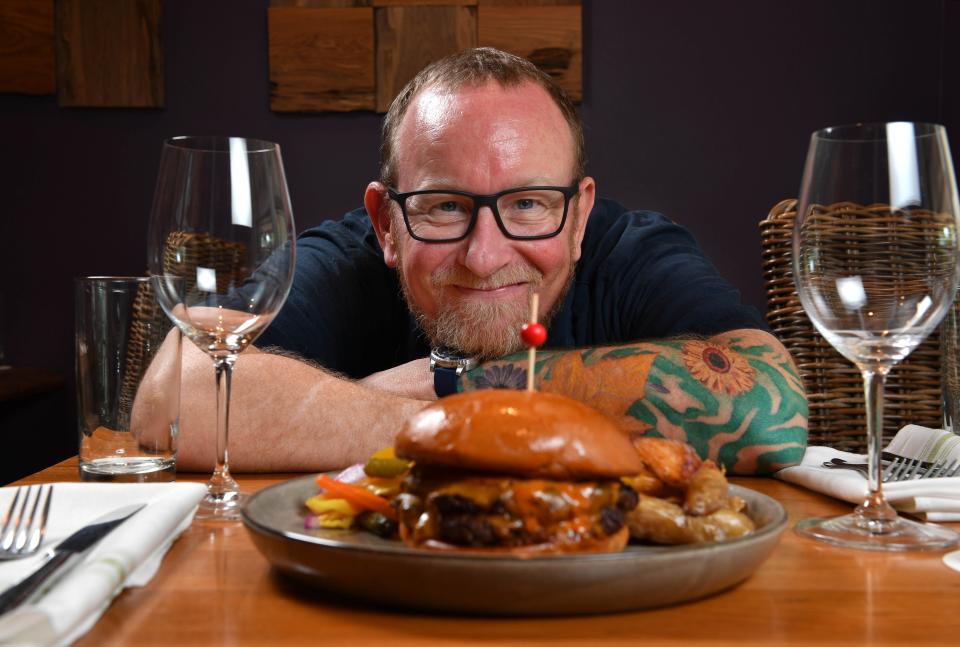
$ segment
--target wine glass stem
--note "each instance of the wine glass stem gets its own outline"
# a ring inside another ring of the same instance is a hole
[[[867,431],[868,473],[868,493],[863,503],[857,508],[855,513],[858,518],[858,524],[865,530],[878,534],[890,532],[897,522],[897,513],[885,500],[882,489],[882,466],[881,461],[883,422],[884,388],[886,371],[863,370]]]
[[[217,392],[217,416],[216,461],[213,474],[207,488],[214,494],[220,494],[230,491],[237,491],[239,487],[229,473],[228,456],[229,416],[232,370],[237,359],[235,353],[214,358]]]

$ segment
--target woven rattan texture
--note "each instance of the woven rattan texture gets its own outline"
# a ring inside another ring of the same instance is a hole
[[[145,359],[155,352],[163,340],[167,330],[171,328],[172,324],[155,300],[152,282],[143,282],[138,287],[134,301],[126,353],[124,374],[120,394],[120,408],[121,424],[125,430],[129,427],[129,418],[138,386],[147,367]]]
[[[809,400],[809,443],[862,453],[866,451],[865,409],[862,377],[854,365],[835,350],[815,329],[805,314],[795,289],[792,262],[792,241],[796,210],[796,199],[778,203],[760,224],[764,281],[767,300],[767,319],[772,330],[790,352],[798,366]],[[884,441],[888,441],[903,425],[910,423],[939,428],[942,424],[939,335],[934,333],[892,370],[886,381],[884,419]],[[881,215],[872,226],[883,227]],[[918,225],[918,236],[924,236],[923,225]]]
[[[163,258],[164,270],[185,278],[185,292],[190,295],[196,288],[196,267],[215,269],[217,294],[226,294],[232,285],[238,285],[242,276],[242,266],[246,259],[246,247],[242,244],[214,237],[204,232],[175,231],[169,234]]]
[[[224,294],[242,278],[242,267],[246,254],[246,247],[242,244],[220,239],[201,232],[176,231],[169,235],[164,255],[164,270],[186,277],[185,284],[186,293],[196,290],[196,268],[201,267],[215,270],[218,294]],[[147,367],[144,359],[150,356],[163,341],[172,324],[156,301],[152,282],[145,282],[139,286],[133,306],[133,317],[128,339],[124,376],[120,396],[120,413],[123,423],[128,425],[136,390]]]

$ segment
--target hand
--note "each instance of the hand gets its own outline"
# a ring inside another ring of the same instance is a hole
[[[153,449],[158,452],[173,450],[175,438],[171,435],[171,423],[178,420],[180,410],[181,340],[179,328],[174,327],[167,334],[161,346],[147,368],[136,391],[130,414],[130,434],[122,434],[133,438],[140,447]],[[171,383],[178,388],[170,389]]]
[[[431,401],[437,399],[434,387],[433,376],[429,369],[429,358],[422,358],[382,371],[374,373],[360,380],[359,384],[371,389],[388,392],[396,395],[419,400]]]

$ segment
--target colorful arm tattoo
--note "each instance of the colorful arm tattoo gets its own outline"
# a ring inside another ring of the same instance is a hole
[[[741,474],[768,473],[800,461],[806,445],[808,407],[801,380],[785,348],[769,334],[753,330],[737,330],[703,340],[670,340],[564,351],[537,352],[536,379],[539,390],[564,394],[586,403],[611,416],[629,433],[670,438],[689,442],[702,457],[716,460],[731,472]],[[525,352],[487,363],[469,372],[461,382],[463,390],[490,388],[525,388],[527,366]]]

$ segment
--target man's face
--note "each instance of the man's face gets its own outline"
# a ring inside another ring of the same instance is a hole
[[[481,208],[475,228],[466,239],[452,243],[425,243],[412,239],[404,226],[399,206],[393,202],[382,203],[386,213],[378,230],[387,264],[397,268],[408,304],[432,342],[487,357],[501,356],[520,349],[519,327],[529,319],[529,296],[536,290],[540,295],[541,319],[555,311],[571,279],[593,197],[593,180],[588,178],[580,182],[580,195],[571,200],[566,225],[559,235],[545,240],[521,241],[507,239],[499,229],[489,208]],[[493,83],[447,92],[426,88],[413,100],[398,130],[396,143],[398,190],[452,189],[489,195],[511,188],[535,185],[569,186],[573,179],[574,149],[569,126],[545,90],[531,83],[509,89]]]

